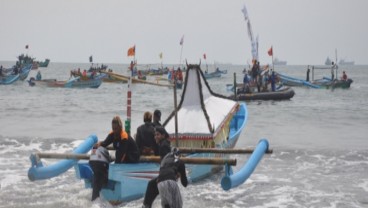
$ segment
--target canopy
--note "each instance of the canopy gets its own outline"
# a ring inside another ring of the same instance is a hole
[[[238,103],[223,96],[212,92],[207,82],[204,78],[203,72],[201,70],[199,65],[188,65],[188,69],[186,75],[184,88],[177,113],[178,117],[178,131],[179,139],[204,140],[213,139],[219,131],[223,128],[226,123],[233,115],[236,111]],[[164,123],[165,128],[172,138],[175,136],[175,110]]]

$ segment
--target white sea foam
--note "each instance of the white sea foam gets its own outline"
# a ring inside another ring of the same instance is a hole
[[[368,194],[368,179],[364,179],[366,180],[359,180],[359,182],[357,186],[361,188],[366,192],[367,192],[367,196]]]

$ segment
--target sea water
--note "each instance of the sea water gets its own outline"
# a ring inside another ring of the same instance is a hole
[[[254,101],[246,103],[249,114],[247,124],[235,148],[255,147],[260,139],[266,138],[274,152],[270,155],[265,155],[255,171],[245,183],[228,191],[222,190],[220,183],[223,171],[200,182],[191,184],[186,188],[180,186],[184,202],[184,207],[260,207],[368,207],[368,66],[340,66],[339,75],[345,70],[348,76],[354,81],[349,89],[311,89],[294,87],[295,95],[291,100],[279,101]],[[52,179],[31,182],[26,175],[31,164],[29,158],[30,154],[36,152],[69,152],[91,134],[96,134],[100,140],[104,139],[111,129],[111,120],[116,114],[126,120],[127,84],[104,83],[97,89],[73,89],[38,87],[30,87],[26,81],[18,81],[13,85],[0,85],[0,207],[113,207],[103,200],[91,203],[91,189],[85,189],[83,181],[76,179],[73,168],[61,175]],[[132,84],[132,134],[142,122],[144,111],[162,110],[162,120],[166,119],[174,108],[173,89],[141,84]],[[220,69],[229,71],[220,78],[207,80],[214,92],[225,95],[231,95],[226,90],[226,84],[232,84],[235,72],[239,83],[242,79],[243,66],[231,65],[220,65]],[[39,68],[44,79],[68,80],[72,68],[88,69],[90,64],[60,63],[50,63],[49,68]],[[303,79],[306,75],[307,66],[276,66],[276,71]],[[118,73],[127,73],[127,65],[111,64],[108,66]],[[138,199],[115,207],[140,207],[144,199]],[[235,171],[246,162],[249,155],[232,155],[239,161]],[[330,70],[316,70],[314,76],[318,78],[330,75]],[[49,165],[58,160],[44,159],[44,164]],[[154,207],[160,207],[159,198],[154,202]],[[36,75],[36,70],[32,70],[28,78]],[[10,62],[1,62],[6,67],[12,66]],[[177,90],[179,101],[183,90]],[[211,65],[209,71],[215,69]],[[156,78],[148,77],[152,81]]]

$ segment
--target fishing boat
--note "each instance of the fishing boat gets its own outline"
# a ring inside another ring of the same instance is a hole
[[[29,65],[25,65],[24,68],[23,66],[19,73],[19,79],[23,81],[24,80],[27,78],[33,66],[32,64],[27,64]]]
[[[63,88],[98,88],[102,83],[102,79],[107,76],[103,74],[90,79],[81,79],[81,77],[74,77],[66,81],[59,81],[55,79],[51,79],[37,80],[32,77],[29,81],[28,80],[30,86],[42,86],[46,87]]]
[[[220,71],[216,71],[212,72],[209,72],[211,73],[205,72],[204,75],[205,79],[207,79],[218,78],[222,76],[220,75],[224,74]]]
[[[333,81],[332,79],[327,77],[323,77],[322,79],[314,80],[313,83],[314,84],[318,85],[321,88],[331,89],[340,88],[347,89],[345,88],[350,88],[350,86],[353,81],[352,79],[342,80],[334,79]]]
[[[245,165],[236,173],[232,173],[231,166],[236,164],[236,160],[229,158],[227,153],[231,152],[238,140],[247,120],[248,112],[245,103],[240,104],[224,96],[212,92],[201,71],[199,65],[188,65],[188,69],[184,87],[180,102],[163,124],[169,134],[172,142],[182,154],[181,158],[186,164],[189,182],[199,181],[220,170],[225,167],[225,175],[221,181],[221,185],[224,190],[228,190],[242,184],[251,174],[264,154],[269,153],[267,140],[261,139],[255,149],[247,152],[252,154]],[[158,175],[159,167],[159,158],[155,156],[141,156],[140,163],[130,164],[109,164],[108,184],[102,188],[100,193],[104,199],[113,204],[117,204],[141,198],[145,193],[148,181]],[[36,153],[31,155],[32,166],[28,172],[28,178],[32,181],[52,178],[59,175],[74,166],[77,178],[83,180],[86,188],[91,188],[93,173],[87,161],[78,161],[78,159],[88,160],[88,155],[82,154],[89,152],[98,139],[95,135],[91,135],[70,154],[48,154]],[[63,158],[65,159],[47,167],[43,165],[41,158]],[[235,152],[242,153],[237,150]]]
[[[41,67],[48,67],[48,65],[50,61],[50,59],[44,59],[46,60],[42,62],[38,62],[38,66]]]
[[[33,65],[32,66],[32,69],[38,69],[39,65],[38,62],[35,61],[35,58],[31,58],[33,57],[26,55],[22,54],[18,56],[18,61],[16,62],[16,66],[23,67],[29,64]]]
[[[335,65],[334,66],[333,64],[333,68],[329,67],[322,67],[308,66],[308,71],[312,70],[312,76],[311,81],[308,81],[301,79],[289,76],[279,73],[277,73],[278,77],[280,78],[280,82],[284,85],[289,86],[301,86],[318,89],[327,89],[344,88],[342,89],[350,88],[351,83],[353,83],[352,79],[343,80],[335,79],[332,80],[331,78],[324,77],[320,79],[314,79],[314,70],[317,69],[324,69],[322,70],[330,69],[336,72],[333,73],[337,75],[337,73],[338,67],[334,67]]]
[[[0,85],[7,85],[11,84],[15,82],[19,79],[19,74],[9,74],[11,75],[1,76],[0,77]]]
[[[312,83],[308,81],[293,77],[289,76],[279,73],[277,73],[277,75],[279,78],[281,83],[286,86],[302,86],[312,88],[319,89],[320,87],[321,86]]]
[[[282,86],[278,88],[277,87],[276,91],[272,91],[256,92],[257,91],[250,92],[246,92],[242,90],[237,91],[237,93],[238,94],[229,96],[231,98],[238,101],[242,101],[259,100],[288,100],[292,98],[295,94],[294,90],[290,87],[286,87]]]

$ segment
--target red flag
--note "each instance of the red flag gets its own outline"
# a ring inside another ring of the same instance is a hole
[[[272,45],[271,47],[268,51],[268,55],[271,56],[273,55],[273,50]]]
[[[130,56],[135,56],[135,44],[134,46],[128,49],[127,55]]]
[[[25,49],[28,49],[30,47],[27,45],[26,44]]]
[[[205,60],[206,58],[206,54],[204,52],[203,57]]]

